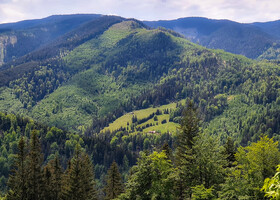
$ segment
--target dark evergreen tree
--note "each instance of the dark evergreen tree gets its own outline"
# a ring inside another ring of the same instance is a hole
[[[227,162],[228,162],[227,166],[230,167],[232,167],[235,160],[236,160],[235,157],[236,149],[234,145],[234,143],[231,137],[229,137],[228,136],[227,141],[224,146],[225,150],[224,152],[226,157]]]
[[[196,181],[194,182],[199,188],[202,184],[204,188],[209,189],[212,187],[217,188],[219,184],[221,184],[224,180],[225,175],[226,157],[223,152],[224,149],[220,147],[220,142],[219,138],[210,135],[206,133],[199,133],[199,138],[198,136],[193,147],[194,148],[195,158],[194,166],[195,178]]]
[[[48,164],[44,169],[44,181],[43,194],[43,198],[47,200],[57,200],[61,199],[62,195],[62,167],[61,167],[58,155],[56,155],[55,159],[51,160]]]
[[[63,200],[66,200],[70,198],[68,197],[70,192],[70,177],[69,173],[70,175],[71,164],[71,160],[69,160],[67,166],[67,167],[63,174],[62,175],[62,191],[61,195]]]
[[[82,166],[81,179],[82,188],[84,195],[84,199],[87,200],[97,200],[97,193],[95,181],[94,170],[92,162],[89,157],[85,152],[82,152],[82,158],[81,162]]]
[[[189,101],[186,109],[184,110],[179,129],[180,129],[177,139],[177,146],[175,154],[175,164],[178,169],[176,178],[177,180],[175,186],[175,193],[179,200],[187,199],[187,197],[191,197],[191,189],[195,184],[195,180],[194,158],[195,160],[194,153],[195,153],[193,147],[195,142],[195,138],[199,132],[199,120],[198,115],[193,103]]]
[[[43,171],[43,176],[44,184],[42,188],[42,199],[46,200],[50,200],[54,199],[52,197],[52,176],[49,166],[45,166],[44,170]]]
[[[170,160],[168,160],[166,155],[164,151],[160,152],[155,151],[151,154],[149,156],[147,152],[140,152],[140,156],[136,165],[131,168],[131,173],[128,180],[126,184],[126,188],[125,192],[119,195],[116,199],[121,200],[149,200],[153,199],[158,200],[170,200],[174,199],[173,190],[174,177],[173,174],[174,168],[173,168]]]
[[[162,150],[165,151],[166,155],[167,155],[167,159],[172,160],[173,160],[172,157],[172,150],[169,146],[167,142],[165,142],[162,147]]]
[[[41,152],[41,145],[38,136],[38,131],[33,129],[30,142],[30,151],[27,158],[27,164],[28,162],[27,171],[27,195],[29,200],[37,200],[42,198],[43,177],[42,168],[43,159],[43,155]]]
[[[82,199],[87,200],[96,200],[97,198],[97,193],[95,187],[93,168],[92,164],[87,154],[83,152],[82,153],[81,147],[77,144],[74,155],[71,161],[67,171],[66,178],[65,176],[67,186],[64,186],[66,191],[64,197],[65,199],[78,200]]]
[[[27,184],[26,186],[27,180],[26,181],[27,173],[27,167],[26,163],[27,151],[26,145],[23,137],[22,136],[18,144],[18,152],[15,159],[14,167],[8,181],[9,191],[7,195],[7,200],[26,200],[27,198]]]
[[[53,199],[56,200],[60,199],[61,198],[62,180],[62,168],[60,164],[59,156],[57,155],[53,161],[51,161],[51,165],[52,179],[52,185]]]
[[[117,163],[114,161],[111,166],[109,170],[108,171],[107,176],[106,185],[104,189],[106,196],[105,195],[105,200],[109,200],[114,199],[120,195],[123,191],[123,184],[121,179],[121,175],[119,171]]]
[[[122,168],[123,166],[123,171],[125,171],[125,172],[129,170],[129,161],[126,155],[124,155],[123,159]]]

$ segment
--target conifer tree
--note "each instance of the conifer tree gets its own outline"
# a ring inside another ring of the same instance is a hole
[[[129,169],[129,161],[126,155],[124,155],[123,159],[122,168],[123,166],[123,171],[128,171]]]
[[[107,176],[106,185],[104,189],[105,193],[106,193],[105,200],[110,200],[115,198],[119,196],[123,191],[123,186],[121,178],[121,175],[119,171],[117,163],[114,161],[111,166],[109,170],[108,171]]]
[[[126,188],[125,192],[119,195],[116,199],[121,200],[148,200],[152,199],[159,200],[170,200],[174,199],[173,190],[173,185],[174,181],[173,174],[174,168],[173,168],[170,160],[168,160],[166,155],[164,151],[160,152],[155,151],[150,155],[146,152],[140,152],[140,156],[136,165],[131,168],[131,174],[126,184]]]
[[[44,169],[44,177],[43,175],[44,181],[43,194],[43,198],[47,200],[57,200],[61,199],[62,195],[61,196],[62,190],[62,168],[60,164],[58,155],[56,155],[55,159],[51,160],[48,164]]]
[[[162,150],[165,151],[166,156],[167,154],[167,159],[172,160],[173,160],[172,157],[172,150],[169,146],[167,142],[165,142],[162,147]]]
[[[193,103],[189,101],[186,109],[184,110],[179,129],[179,133],[177,139],[177,147],[175,153],[175,163],[178,170],[177,171],[175,190],[176,195],[179,200],[187,199],[186,198],[191,196],[191,187],[194,186],[195,177],[194,160],[195,159],[193,145],[194,147],[195,139],[199,132],[199,120],[198,115]]]
[[[70,192],[70,177],[69,173],[70,175],[71,164],[71,160],[69,160],[67,166],[67,167],[63,174],[62,175],[62,184],[61,188],[62,188],[61,196],[63,200],[65,200],[69,199],[68,196]]]
[[[199,187],[195,189],[198,189],[203,185],[206,189],[210,189],[212,187],[217,188],[218,185],[223,182],[225,174],[225,167],[227,163],[225,155],[223,151],[225,149],[221,147],[219,143],[219,138],[210,135],[206,133],[200,133],[196,141],[194,146],[195,154],[195,160],[194,164],[195,170],[196,183],[195,184]]]
[[[38,131],[34,130],[33,129],[30,144],[30,151],[27,158],[28,167],[27,176],[27,195],[29,200],[37,200],[42,198],[43,177],[42,168],[43,156],[41,152],[41,145],[38,136]]]
[[[27,182],[26,178],[27,174],[27,168],[26,164],[27,150],[25,142],[23,137],[22,136],[18,144],[18,152],[15,159],[14,167],[8,181],[9,190],[7,196],[7,200],[26,200],[27,198],[27,187],[26,182]]]
[[[84,152],[82,152],[82,170],[81,177],[82,187],[84,195],[84,199],[89,200],[97,200],[97,195],[94,172],[93,165],[88,155]]]
[[[222,186],[222,190],[220,193],[220,199],[264,199],[264,193],[260,191],[265,179],[273,176],[275,170],[277,165],[280,161],[279,142],[274,142],[273,138],[269,138],[266,136],[262,136],[260,140],[246,147],[239,147],[235,155],[236,161],[237,166],[229,173],[227,178]]]
[[[87,154],[83,152],[82,152],[81,148],[78,144],[75,149],[75,152],[73,157],[67,170],[67,174],[65,177],[67,185],[65,186],[64,187],[66,191],[64,198],[74,200],[78,200],[82,199],[87,200],[96,200],[97,198],[97,193],[95,187],[94,175],[93,168],[92,164]]]
[[[225,150],[224,152],[226,157],[227,163],[228,161],[227,167],[233,167],[233,163],[235,162],[235,155],[236,151],[233,140],[232,140],[230,136],[229,138],[228,136],[227,141],[224,146]]]
[[[54,200],[57,200],[61,198],[62,182],[62,168],[59,160],[59,156],[57,154],[55,158],[52,162],[51,160],[51,164],[52,180],[52,189]]]
[[[81,150],[80,148],[76,148],[75,151],[74,156],[71,161],[71,165],[69,168],[69,190],[68,195],[69,199],[77,200],[82,198],[83,194],[82,193],[80,181],[81,171]]]
[[[45,166],[43,171],[43,175],[44,185],[42,188],[42,199],[46,200],[50,200],[54,199],[52,197],[52,176],[51,172],[49,168],[49,166]]]

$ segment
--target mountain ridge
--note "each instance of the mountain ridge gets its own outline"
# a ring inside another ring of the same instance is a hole
[[[166,104],[186,98],[191,98],[200,105],[206,121],[210,121],[224,112],[227,104],[223,96],[241,94],[257,96],[258,101],[248,97],[253,104],[265,103],[269,104],[277,100],[277,88],[271,88],[266,92],[272,95],[267,101],[263,96],[263,91],[255,94],[247,89],[248,79],[252,81],[253,92],[256,92],[261,83],[265,85],[265,77],[270,73],[277,77],[279,73],[279,66],[264,62],[259,63],[242,56],[235,55],[218,50],[211,50],[188,41],[176,33],[166,29],[152,29],[148,28],[136,20],[126,19],[112,16],[98,18],[91,22],[93,26],[81,27],[66,36],[62,37],[59,43],[43,50],[31,54],[28,62],[18,65],[6,64],[10,70],[0,71],[2,83],[7,86],[2,88],[2,111],[11,112],[18,110],[25,115],[29,115],[38,120],[48,124],[77,131],[90,132],[98,131],[125,113],[133,110]],[[18,73],[22,70],[21,77],[13,77],[11,71]],[[254,73],[264,74],[256,80]],[[8,110],[11,99],[16,107],[12,107]],[[273,81],[277,86],[277,78],[273,77]],[[6,83],[2,82],[6,77]],[[22,63],[19,58],[18,63]]]
[[[232,53],[245,55],[247,57],[256,59],[266,51],[270,47],[275,43],[279,43],[279,35],[277,36],[270,31],[264,27],[271,22],[263,23],[263,25],[256,26],[257,23],[240,23],[228,20],[221,20],[211,19],[200,17],[189,17],[185,18],[181,18],[173,20],[145,21],[143,22],[155,28],[160,26],[171,29],[180,33],[193,42],[197,43],[208,48],[221,49]],[[277,26],[272,22],[273,25],[269,28]]]
[[[91,15],[58,15],[36,20],[32,20],[22,21],[14,23],[4,24],[0,24],[0,53],[1,51],[0,60],[0,65],[16,59],[29,53],[53,41],[57,38],[87,22],[102,16],[93,14]],[[13,38],[13,42],[8,42],[10,41],[4,38]]]

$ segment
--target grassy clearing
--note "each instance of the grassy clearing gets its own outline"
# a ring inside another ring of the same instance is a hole
[[[144,129],[144,133],[149,133],[147,132],[155,131],[157,133],[166,133],[164,132],[174,133],[176,132],[179,125],[176,123],[172,122],[168,122],[164,124],[160,124],[156,126],[154,126]]]
[[[128,113],[122,116],[117,119],[107,127],[106,127],[101,131],[109,131],[107,130],[113,131],[118,129],[122,127],[129,127],[130,130],[130,126],[132,123],[132,116],[136,116],[138,120],[141,119],[145,118],[159,110],[163,113],[164,109],[175,109],[176,107],[176,103],[169,103],[171,104],[164,105],[159,107],[143,109],[141,110],[137,110],[130,113]],[[148,124],[152,124],[155,126],[151,126],[144,129],[143,132],[146,133],[150,131],[154,131],[163,133],[164,132],[175,132],[178,125],[178,124],[171,122],[169,122],[169,114],[163,114],[161,115],[157,115],[158,120],[154,122],[154,119],[151,119],[144,123],[136,125],[138,126],[136,127],[142,127],[147,125]],[[161,122],[164,120],[168,121],[167,122],[167,123],[162,124]],[[183,100],[179,102],[183,104],[184,104],[185,100]]]
[[[24,109],[23,105],[18,98],[16,98],[15,94],[14,94],[12,89],[3,87],[5,88],[3,88],[0,89],[0,109],[2,112],[13,113],[21,114],[26,115],[27,111],[28,110]]]

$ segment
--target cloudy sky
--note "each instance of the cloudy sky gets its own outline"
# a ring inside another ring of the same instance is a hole
[[[228,19],[241,22],[270,21],[280,19],[280,0],[0,0],[0,23],[13,22],[28,19],[36,19],[46,17],[50,15],[59,14],[85,13],[108,14],[112,14],[120,16],[145,20],[174,19],[182,17],[199,16],[217,19]]]

